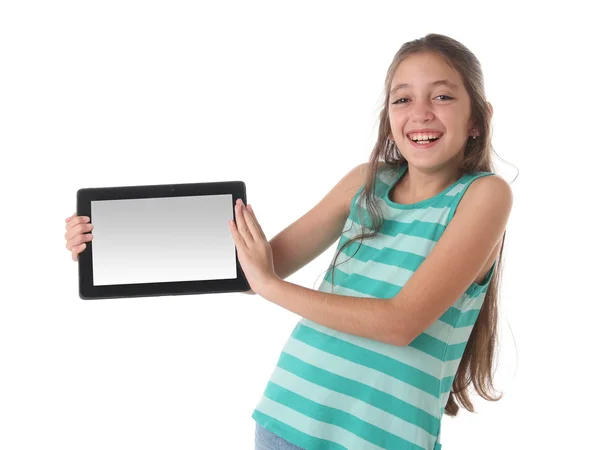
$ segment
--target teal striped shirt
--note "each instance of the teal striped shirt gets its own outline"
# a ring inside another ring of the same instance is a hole
[[[441,450],[440,432],[442,418],[455,375],[473,326],[477,318],[495,268],[496,261],[481,284],[473,283],[439,319],[406,346],[397,346],[341,332],[302,318],[285,344],[277,364],[262,396],[252,415],[258,424],[294,444],[307,450],[318,449],[330,450],[350,449]],[[359,243],[355,242],[346,247],[337,259],[333,285],[330,268],[319,287],[319,291],[348,296],[388,299],[396,295],[434,247],[454,215],[459,201],[473,180],[493,172],[467,173],[437,196],[412,204],[399,204],[389,200],[390,191],[407,169],[405,164],[401,166],[384,165],[377,170],[374,193],[383,213],[383,227],[377,237],[364,240],[356,253]],[[364,224],[368,212],[359,196],[363,189],[363,185],[352,199],[350,212],[336,250],[360,232],[359,210]]]

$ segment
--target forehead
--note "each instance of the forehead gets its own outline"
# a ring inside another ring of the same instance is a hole
[[[401,62],[397,68],[392,79],[390,90],[394,90],[399,87],[404,88],[427,86],[435,82],[443,80],[447,80],[450,88],[463,89],[462,81],[459,73],[450,66],[437,54],[430,52],[412,54]]]

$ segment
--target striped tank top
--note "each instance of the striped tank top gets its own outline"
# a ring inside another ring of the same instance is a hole
[[[485,297],[496,261],[481,284],[473,283],[439,319],[406,346],[398,346],[341,332],[302,318],[283,347],[279,360],[252,416],[259,425],[301,448],[332,450],[350,449],[441,450],[440,429],[445,406],[466,344]],[[373,238],[356,241],[346,247],[338,257],[332,285],[331,265],[318,289],[324,292],[348,296],[388,299],[396,295],[437,243],[453,216],[460,200],[473,180],[494,173],[488,172],[468,173],[434,197],[412,204],[397,204],[390,199],[390,192],[407,170],[406,163],[400,166],[384,165],[377,170],[374,193],[383,214],[382,230]],[[352,199],[350,211],[334,256],[343,244],[361,232],[359,210],[363,223],[369,223],[368,211],[360,194],[364,188],[363,184]]]

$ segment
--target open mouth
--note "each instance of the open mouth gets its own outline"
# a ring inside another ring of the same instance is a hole
[[[436,136],[425,136],[411,137],[407,135],[408,139],[417,145],[422,145],[424,146],[432,143],[438,140],[442,137],[442,135]]]
[[[411,139],[414,143],[424,145],[437,141],[440,138],[438,137],[434,137],[436,138],[428,139],[423,139],[425,140],[417,139]]]

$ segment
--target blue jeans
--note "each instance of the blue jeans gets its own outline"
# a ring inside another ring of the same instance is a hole
[[[256,423],[255,440],[255,450],[303,450],[302,448],[292,444],[266,429],[257,424]]]

